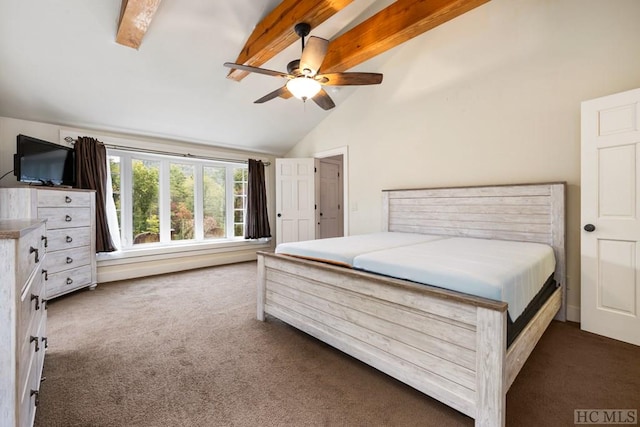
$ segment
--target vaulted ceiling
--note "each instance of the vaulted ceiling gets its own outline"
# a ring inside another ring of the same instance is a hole
[[[300,57],[300,45],[292,27],[299,21],[310,22],[313,27],[311,34],[331,40],[322,71],[378,71],[393,47],[490,0],[323,0],[315,2],[304,0],[236,0],[230,2],[195,0],[108,0],[96,2],[81,0],[52,0],[45,2],[0,2],[0,116],[92,129],[121,132],[280,154],[285,152],[321,121],[330,119],[331,111],[323,111],[312,103],[277,98],[263,105],[253,104],[254,100],[283,85],[277,78],[229,70],[221,65],[227,61],[285,71],[287,62]],[[375,87],[354,88],[336,87],[329,91],[338,106],[355,90],[375,90]]]

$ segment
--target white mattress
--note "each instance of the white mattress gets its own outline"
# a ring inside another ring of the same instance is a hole
[[[392,232],[375,233],[297,242],[284,243],[277,246],[276,253],[296,256],[311,259],[345,265],[353,267],[353,257],[375,251],[443,239],[443,236],[410,233]]]
[[[353,262],[353,267],[371,272],[431,285],[486,298],[507,302],[509,315],[514,322],[538,292],[555,269],[555,260],[553,249],[548,245],[533,243],[453,237],[377,251],[371,251],[356,256]]]

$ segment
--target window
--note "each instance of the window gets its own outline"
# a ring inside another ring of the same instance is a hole
[[[134,158],[132,161],[132,225],[133,223],[131,238],[134,244],[157,242],[160,240],[159,220],[160,216],[159,206],[160,170],[160,162],[145,160]]]
[[[108,155],[111,172],[114,197],[122,239],[123,249],[154,243],[168,244],[180,242],[196,242],[243,238],[248,171],[247,165],[223,163],[162,155],[136,153],[109,149]]]
[[[213,239],[226,237],[226,195],[225,193],[226,171],[225,167],[203,166],[203,217],[204,239]]]
[[[246,200],[248,176],[248,168],[235,168],[234,171],[234,217],[234,235],[238,237],[244,237],[244,221],[246,205]]]
[[[189,240],[195,238],[194,227],[195,223],[194,212],[194,165],[170,163],[170,180],[169,178],[170,190],[171,234],[171,240]]]

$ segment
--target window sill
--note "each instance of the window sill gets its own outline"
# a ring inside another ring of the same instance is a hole
[[[263,250],[272,247],[272,240],[249,240],[239,239],[237,240],[221,240],[213,242],[191,242],[167,244],[153,243],[140,245],[134,248],[112,252],[97,253],[96,261],[101,265],[107,265],[142,261],[141,257],[147,260],[172,258],[222,252],[228,252],[244,250]]]

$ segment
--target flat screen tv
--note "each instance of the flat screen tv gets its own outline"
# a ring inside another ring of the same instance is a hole
[[[53,186],[74,186],[75,182],[75,154],[74,149],[35,138],[20,134],[17,137],[17,149],[14,158],[14,173],[19,182],[32,183]]]

